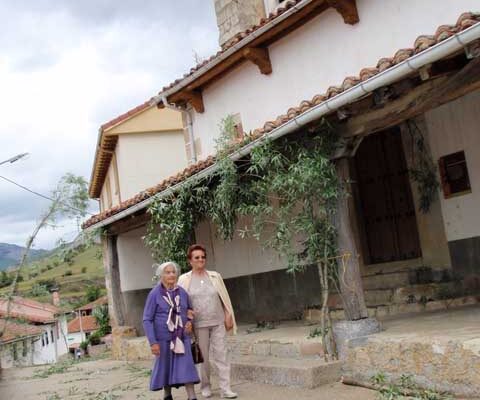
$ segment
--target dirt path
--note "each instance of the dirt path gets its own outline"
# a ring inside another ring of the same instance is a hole
[[[144,399],[163,399],[163,392],[148,392],[149,368],[150,362],[139,362],[131,363],[102,359],[104,360],[87,361],[74,364],[60,364],[56,366],[47,367],[16,368],[3,371],[0,381],[0,400],[57,400],[61,399],[92,400],[104,400],[123,399],[127,400]],[[376,393],[368,390],[336,384],[321,387],[313,390],[295,389],[258,384],[247,382],[235,382],[232,389],[239,393],[239,398],[247,400],[285,400],[289,399],[302,400],[372,400],[376,399]],[[173,392],[175,400],[186,400],[185,390],[181,389]],[[214,398],[220,398],[218,390],[214,385]]]

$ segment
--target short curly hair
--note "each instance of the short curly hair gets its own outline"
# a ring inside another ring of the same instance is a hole
[[[193,251],[199,250],[203,251],[204,255],[207,256],[206,248],[203,245],[199,244],[194,244],[190,246],[189,247],[187,251],[187,257],[190,261],[191,260]]]

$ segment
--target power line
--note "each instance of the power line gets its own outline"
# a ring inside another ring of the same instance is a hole
[[[18,183],[5,177],[0,175],[0,178],[26,191],[42,198],[48,200],[52,202],[56,202],[57,200],[45,195],[30,189],[29,188]],[[81,213],[85,213],[91,215],[91,216],[95,215],[86,211],[82,210],[81,210],[63,202],[59,202],[66,207]]]

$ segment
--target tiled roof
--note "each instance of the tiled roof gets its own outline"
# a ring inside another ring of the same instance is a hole
[[[55,321],[56,315],[62,313],[61,309],[53,305],[39,302],[33,300],[20,297],[14,297],[11,302],[10,309],[10,317],[24,319],[31,322],[46,323]],[[7,313],[8,301],[2,298],[0,301],[0,317],[5,317]]]
[[[109,121],[100,126],[101,131],[103,131],[123,122],[128,119],[137,114],[151,107],[152,107],[152,99],[149,100],[135,107],[124,113]]]
[[[97,330],[99,327],[94,317],[89,315],[90,316],[82,316],[81,318],[82,330],[85,332],[89,332]],[[70,333],[80,332],[80,317],[76,317],[76,318],[69,322],[67,331]]]
[[[421,35],[415,41],[412,48],[399,49],[392,57],[381,58],[374,67],[363,68],[357,76],[350,76],[345,78],[341,85],[329,87],[325,93],[315,95],[311,100],[304,100],[296,107],[289,108],[286,113],[279,116],[275,119],[265,123],[263,127],[253,130],[247,139],[249,141],[260,137],[321,103],[366,80],[400,63],[430,47],[479,22],[480,22],[480,14],[467,12],[460,15],[455,25],[442,25],[438,27],[434,35]],[[90,218],[83,225],[83,229],[91,226],[153,196],[199,172],[215,163],[215,158],[211,156],[205,160],[199,161],[173,176],[164,180],[157,185],[140,192],[135,196],[121,203]]]
[[[183,77],[178,79],[166,86],[162,88],[162,92],[172,88],[177,85],[200,69],[208,64],[213,62],[224,53],[236,44],[268,23],[274,20],[304,0],[289,0],[283,5],[272,12],[265,18],[260,19],[259,23],[250,27],[246,30],[238,33],[225,43],[223,44],[221,49],[215,54],[199,63],[195,66],[191,68],[189,72],[184,74]]]
[[[108,300],[106,295],[105,295],[92,302],[85,305],[77,309],[79,311],[93,310],[96,307],[103,305],[108,304]]]
[[[0,338],[0,343],[5,343],[20,338],[41,335],[43,331],[40,327],[24,323],[21,323],[17,321],[7,320],[3,334]],[[0,327],[4,328],[3,327],[5,323],[5,319],[0,319]]]

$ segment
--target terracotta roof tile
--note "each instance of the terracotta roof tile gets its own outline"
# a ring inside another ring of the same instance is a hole
[[[37,326],[19,322],[19,321],[10,320],[4,321],[6,320],[0,318],[0,326],[4,326],[5,322],[6,322],[5,328],[3,334],[0,338],[0,343],[4,343],[9,342],[15,339],[24,338],[22,337],[38,336],[42,334],[43,330]]]
[[[277,18],[302,1],[303,0],[291,0],[286,2],[284,6],[280,7],[269,15],[267,18],[262,18],[259,23],[237,34],[225,43],[219,51],[215,54],[199,63],[190,69],[189,73],[184,74],[182,78],[178,79],[166,86],[162,88],[162,92],[172,88],[193,74],[201,68],[212,62],[229,49],[243,39],[256,31],[263,26]]]
[[[88,315],[90,316],[82,316],[81,319],[82,330],[86,332],[96,331],[99,327],[94,316]],[[76,317],[68,323],[67,330],[68,333],[71,333],[80,332],[80,317]]]
[[[460,15],[455,25],[441,25],[433,36],[421,35],[416,39],[412,48],[401,49],[396,52],[394,56],[381,58],[374,67],[366,67],[361,70],[358,77],[352,76],[345,78],[341,86],[330,86],[324,94],[317,94],[310,100],[303,100],[298,107],[292,107],[284,114],[271,121],[267,121],[262,128],[255,129],[252,133],[252,138],[257,138],[271,131],[298,115],[321,103],[327,98],[331,98],[365,80],[374,76],[379,73],[440,42],[460,31],[480,22],[480,13],[467,12]],[[138,194],[134,197],[112,208],[92,217],[83,224],[84,228],[91,226],[134,205],[145,199],[166,189],[176,183],[189,177],[215,163],[214,157],[210,157],[206,160],[201,161],[187,168],[181,173],[166,179],[159,184],[147,190],[148,194],[144,192]],[[261,26],[268,21],[286,11],[279,10],[258,25],[254,30]],[[287,2],[285,9],[290,8],[301,0]],[[178,81],[163,90],[172,88]],[[197,66],[190,71],[195,71],[200,67]],[[233,40],[241,40],[236,36]],[[206,59],[202,65],[210,61]]]
[[[88,310],[92,310],[96,307],[108,304],[108,300],[106,295],[105,295],[92,302],[85,305],[77,309],[77,310],[82,311]]]
[[[120,123],[136,114],[152,106],[152,99],[149,99],[149,100],[133,108],[128,111],[101,125],[101,129],[102,131]]]
[[[56,315],[62,313],[61,309],[53,305],[39,302],[33,300],[20,297],[14,297],[11,302],[9,317],[24,319],[33,322],[46,323],[55,321]],[[0,317],[4,317],[7,315],[8,299],[0,299]]]

